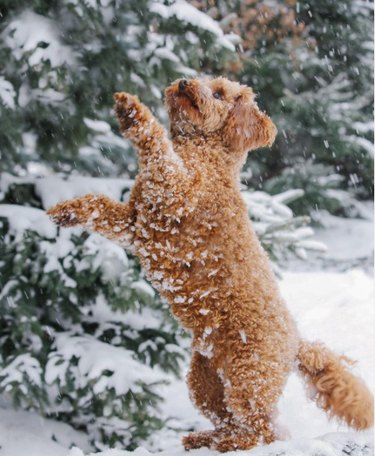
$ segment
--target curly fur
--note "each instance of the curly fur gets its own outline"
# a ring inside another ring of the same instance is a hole
[[[206,446],[222,451],[250,448],[260,443],[271,443],[276,437],[273,425],[277,403],[289,374],[296,361],[302,373],[316,389],[318,403],[327,411],[359,429],[372,425],[372,396],[361,381],[345,370],[342,360],[321,346],[301,342],[295,326],[281,297],[266,254],[260,244],[248,218],[246,206],[240,195],[239,172],[249,150],[272,145],[276,134],[276,128],[270,118],[258,109],[252,89],[222,78],[210,80],[177,80],[166,91],[166,104],[171,124],[171,141],[162,126],[136,96],[117,92],[115,109],[123,135],[137,147],[139,158],[139,172],[128,203],[113,202],[108,197],[89,195],[59,204],[48,211],[54,221],[62,226],[80,225],[86,229],[97,232],[131,249],[140,259],[142,266],[153,285],[169,303],[173,314],[193,335],[193,352],[188,384],[192,401],[213,424],[213,431],[191,433],[182,439],[186,449]]]
[[[320,407],[332,416],[335,416],[346,422],[346,424],[358,430],[369,428],[373,425],[373,417],[374,413],[372,396],[368,389],[361,379],[355,376],[347,370],[345,364],[349,365],[354,363],[350,359],[344,356],[337,356],[322,344],[318,343],[310,343],[301,341],[298,357],[300,371],[314,391],[315,400]]]

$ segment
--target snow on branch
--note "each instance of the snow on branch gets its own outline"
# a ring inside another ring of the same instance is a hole
[[[12,84],[4,78],[5,77],[0,76],[0,102],[1,102],[7,107],[11,109],[15,109],[15,104],[14,100],[16,96],[16,93]]]
[[[117,396],[125,395],[130,390],[134,393],[142,393],[140,383],[151,385],[165,381],[165,376],[156,367],[151,368],[135,360],[132,352],[121,347],[112,346],[87,335],[83,336],[75,336],[69,332],[58,334],[55,339],[55,351],[51,351],[46,368],[46,380],[47,384],[58,382],[60,388],[65,387],[67,382],[73,381],[77,390],[90,384],[93,394],[100,394],[112,388]],[[73,358],[77,359],[76,363],[71,362]]]
[[[245,191],[242,194],[249,208],[249,215],[253,222],[255,230],[260,239],[263,246],[270,255],[272,260],[280,262],[290,252],[303,259],[307,259],[307,251],[326,252],[326,247],[323,243],[309,239],[314,235],[313,228],[305,226],[310,222],[309,217],[304,216],[294,217],[293,213],[286,204],[304,195],[303,189],[293,189],[273,196],[263,192],[253,192]]]
[[[16,59],[21,59],[26,52],[29,52],[28,61],[30,66],[37,65],[48,60],[53,68],[66,63],[72,65],[75,61],[75,57],[70,47],[63,45],[58,34],[58,30],[55,23],[51,20],[30,10],[25,10],[10,23],[3,32],[3,37],[7,46],[11,48]]]
[[[0,204],[0,217],[5,218],[8,220],[10,232],[16,236],[28,230],[36,232],[41,236],[48,239],[56,238],[57,229],[56,226],[49,218],[44,211],[36,208],[7,204]]]
[[[233,52],[235,48],[229,36],[225,35],[219,24],[213,19],[184,0],[177,0],[168,6],[158,1],[153,1],[150,5],[150,10],[156,14],[164,18],[169,18],[174,16],[179,20],[190,24],[195,27],[204,29],[216,36],[220,44]]]

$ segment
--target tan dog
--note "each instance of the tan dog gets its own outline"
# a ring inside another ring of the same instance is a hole
[[[343,367],[345,359],[336,356],[322,345],[302,342],[281,297],[267,257],[258,240],[249,220],[246,207],[239,190],[239,172],[249,150],[272,145],[277,131],[270,118],[258,109],[252,89],[223,78],[210,80],[178,80],[166,89],[166,105],[171,123],[171,141],[163,127],[137,97],[124,93],[115,94],[115,108],[122,132],[137,148],[139,156],[139,172],[128,203],[115,202],[104,196],[89,195],[62,203],[48,210],[54,221],[62,226],[79,225],[88,230],[97,232],[133,250],[138,257],[152,284],[170,304],[173,314],[193,334],[192,360],[188,381],[191,398],[203,414],[212,421],[215,430],[191,433],[182,439],[186,449],[206,446],[222,451],[250,448],[260,443],[270,443],[276,438],[273,426],[277,403],[289,374],[295,364],[315,389],[317,402],[324,409],[358,430],[366,428],[373,424],[373,397],[364,384]]]

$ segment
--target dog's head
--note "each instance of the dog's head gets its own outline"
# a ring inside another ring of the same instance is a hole
[[[214,79],[180,79],[171,84],[165,91],[166,107],[170,116],[172,135],[185,134],[203,135],[212,137],[216,135],[228,147],[239,152],[244,152],[258,148],[273,145],[277,130],[271,119],[267,115],[260,111],[255,101],[252,89],[248,87],[221,77]]]

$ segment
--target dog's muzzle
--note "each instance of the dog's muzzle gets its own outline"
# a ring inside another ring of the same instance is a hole
[[[188,85],[188,81],[185,79],[183,79],[179,81],[178,87],[180,92],[184,92],[186,88]]]

